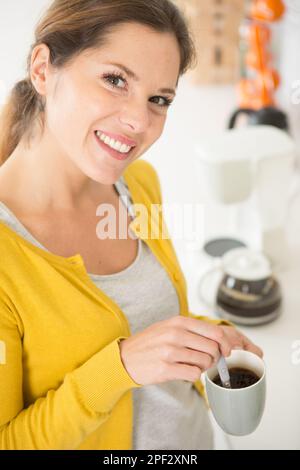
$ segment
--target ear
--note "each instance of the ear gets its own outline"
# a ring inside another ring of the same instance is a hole
[[[40,44],[33,49],[31,57],[31,69],[30,74],[32,83],[38,93],[43,96],[46,96],[49,88],[50,74],[50,50],[46,44]]]

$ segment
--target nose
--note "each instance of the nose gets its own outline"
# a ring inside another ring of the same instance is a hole
[[[150,124],[150,119],[148,105],[145,101],[141,102],[141,100],[134,99],[130,99],[125,103],[119,118],[123,126],[127,126],[131,132],[140,133],[145,132],[148,128]]]

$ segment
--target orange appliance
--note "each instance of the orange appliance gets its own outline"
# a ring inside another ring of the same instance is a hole
[[[280,78],[279,74],[275,69],[272,62],[272,56],[270,51],[271,35],[271,30],[267,23],[278,21],[284,13],[285,9],[283,2],[280,0],[255,0],[251,2],[248,17],[243,29],[243,35],[244,47],[246,51],[244,59],[244,75],[241,79],[238,85],[238,96],[239,106],[243,108],[260,109],[264,107],[270,107],[275,106],[275,93],[280,83]]]

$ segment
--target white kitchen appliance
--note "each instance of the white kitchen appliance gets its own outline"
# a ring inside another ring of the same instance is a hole
[[[284,131],[273,126],[259,125],[239,128],[225,131],[203,140],[195,148],[195,166],[199,199],[204,204],[204,229],[207,252],[223,238],[225,249],[215,256],[221,256],[231,248],[235,248],[244,244],[267,255],[273,265],[283,265],[287,255],[287,244],[285,234],[285,223],[295,175],[296,148],[293,139]]]

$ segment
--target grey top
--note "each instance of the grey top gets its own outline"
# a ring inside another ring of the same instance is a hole
[[[213,445],[212,430],[205,403],[191,383],[179,380],[156,385],[146,386],[133,390],[133,448],[137,450],[143,449],[148,450],[152,449],[189,450],[211,449]],[[132,334],[138,333],[154,323],[179,314],[179,303],[177,293],[168,275],[145,242],[139,239],[137,257],[129,267],[117,273],[109,275],[98,275],[89,273],[91,280],[103,291],[118,304],[128,319]],[[45,250],[49,251],[34,238],[4,203],[0,202],[0,220],[10,227],[27,240]],[[134,210],[128,189],[123,177],[114,185],[128,210],[130,215],[134,218]]]

